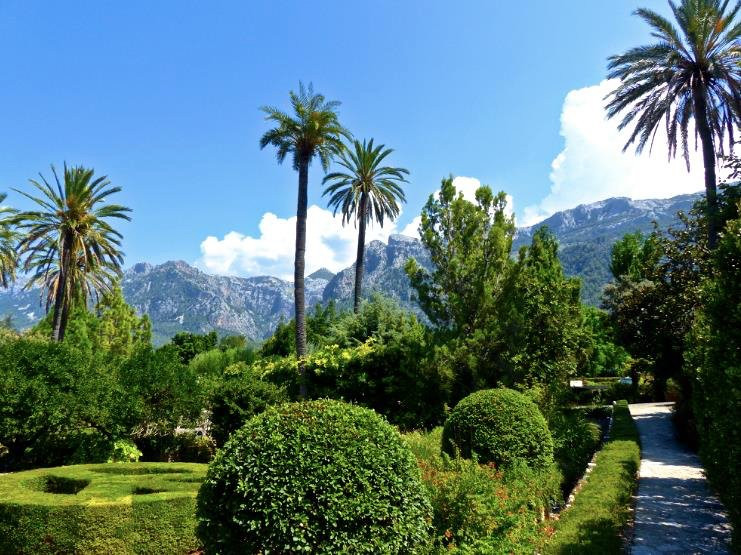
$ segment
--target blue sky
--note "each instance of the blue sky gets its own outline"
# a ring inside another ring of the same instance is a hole
[[[288,163],[278,167],[272,151],[259,149],[258,140],[267,127],[258,108],[267,103],[287,108],[287,93],[303,79],[331,99],[342,100],[341,119],[358,138],[371,137],[396,149],[392,161],[411,170],[407,204],[397,225],[375,235],[405,230],[444,175],[468,176],[512,194],[518,223],[531,223],[559,209],[612,196],[668,196],[702,188],[694,171],[689,177],[678,162],[668,165],[663,151],[646,161],[621,155],[613,123],[605,124],[597,110],[610,85],[603,82],[607,56],[648,41],[647,28],[630,13],[640,5],[667,12],[666,2],[650,0],[609,2],[586,0],[500,2],[496,1],[312,2],[64,1],[1,0],[0,17],[0,190],[27,187],[27,179],[65,161],[93,167],[125,189],[117,200],[133,208],[133,223],[122,226],[128,263],[182,259],[217,273],[286,275],[292,256],[291,216],[295,214],[296,176]],[[352,256],[352,230],[330,231],[334,224],[323,211],[319,165],[311,173],[309,204],[317,204],[308,234],[326,228],[309,247],[308,271],[324,265],[337,270]],[[19,208],[27,205],[13,192],[7,200]]]

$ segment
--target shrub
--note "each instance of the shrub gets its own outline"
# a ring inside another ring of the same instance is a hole
[[[622,553],[622,540],[621,533],[629,517],[631,500],[637,483],[637,475],[640,459],[638,432],[630,415],[626,401],[620,401],[615,407],[610,438],[596,456],[594,468],[583,486],[577,494],[572,506],[564,512],[555,524],[555,532],[545,549],[545,553]]]
[[[563,490],[564,494],[571,490],[578,480],[583,474],[593,454],[599,445],[601,434],[600,426],[596,423],[588,421],[581,412],[571,411],[572,412],[555,414],[551,419],[549,425],[554,441],[554,458],[563,475]]]
[[[372,411],[337,401],[321,400],[280,405],[256,416],[232,436],[213,461],[198,496],[198,533],[208,553],[298,552],[411,553],[427,540],[429,508],[414,457],[395,429]]]
[[[543,537],[543,515],[554,500],[560,498],[560,475],[554,465],[544,470],[534,470],[519,462],[502,471],[490,465],[479,465],[476,461],[450,457],[440,452],[442,428],[438,428],[428,433],[414,432],[405,434],[404,438],[417,457],[433,509],[433,543],[431,552],[449,553],[458,549],[465,553],[535,552]]]
[[[184,462],[207,463],[212,460],[216,450],[215,442],[212,438],[192,431],[187,431],[175,434],[173,444],[170,453],[170,461]]]
[[[38,554],[75,553],[81,554],[104,553],[138,554],[161,553],[184,553],[197,548],[194,513],[197,488],[205,473],[205,465],[135,463],[123,464],[84,465],[39,469],[0,476],[0,550],[5,553],[31,553]]]
[[[451,412],[444,426],[442,449],[453,455],[458,449],[464,458],[470,458],[474,452],[482,463],[492,462],[499,466],[507,466],[519,460],[524,461],[533,468],[547,468],[553,461],[553,441],[546,422],[536,405],[521,393],[507,389],[502,388],[478,391],[461,400]]]
[[[288,396],[284,388],[259,378],[256,372],[250,369],[243,363],[238,363],[227,368],[224,376],[213,385],[207,403],[211,413],[211,424],[210,433],[218,445],[223,445],[231,434],[244,425],[247,420],[265,410],[268,406],[288,401]]]
[[[142,456],[142,452],[137,447],[131,440],[122,439],[114,441],[112,454],[106,462],[138,462],[140,457]]]

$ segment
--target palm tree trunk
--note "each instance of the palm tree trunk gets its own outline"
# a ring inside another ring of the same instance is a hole
[[[707,105],[705,85],[701,83],[700,79],[696,79],[692,88],[696,127],[701,140],[705,175],[705,186],[707,210],[706,214],[708,230],[708,247],[712,250],[717,245],[719,212],[717,200],[715,164],[715,155],[712,132],[707,119]]]
[[[366,225],[366,212],[367,194],[363,193],[361,197],[359,209],[359,227],[357,249],[355,273],[354,296],[354,313],[358,313],[360,304],[362,288],[362,282],[364,271],[364,252]]]
[[[71,263],[71,241],[69,237],[65,235],[62,244],[62,251],[60,254],[60,264],[57,287],[55,294],[54,313],[52,331],[52,339],[55,341],[62,341],[64,337],[64,331],[66,327],[66,321],[67,313],[66,309],[67,299],[67,278],[69,267]]]
[[[299,379],[299,397],[306,398],[307,390],[305,373],[306,339],[305,308],[305,289],[304,282],[306,238],[307,202],[308,176],[308,158],[299,160],[299,176],[295,249],[294,282],[295,315],[296,335],[296,352],[298,361]]]

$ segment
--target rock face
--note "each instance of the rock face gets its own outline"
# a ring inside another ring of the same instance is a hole
[[[125,273],[122,286],[125,298],[139,313],[148,314],[152,321],[157,341],[161,342],[179,331],[204,332],[215,330],[221,334],[238,333],[254,339],[262,339],[270,335],[281,319],[291,319],[293,312],[293,287],[291,283],[274,277],[264,276],[245,278],[208,275],[182,261],[174,261],[155,266],[144,263],[137,264]],[[327,275],[306,278],[306,302],[309,307],[322,300],[322,293],[328,282]]]
[[[151,317],[156,342],[160,344],[179,331],[204,332],[215,330],[222,334],[238,333],[257,340],[268,337],[281,319],[290,319],[293,315],[293,283],[273,277],[265,276],[245,278],[208,275],[182,261],[171,261],[155,266],[144,262],[138,263],[125,272],[122,284],[125,299],[140,312]],[[567,274],[581,277],[583,281],[583,299],[590,304],[598,304],[602,288],[609,280],[609,254],[612,244],[626,233],[638,230],[650,232],[654,219],[663,228],[676,223],[677,210],[687,211],[701,195],[695,193],[664,200],[632,200],[625,198],[613,198],[557,213],[535,226],[518,229],[514,241],[513,256],[521,246],[529,244],[536,229],[545,225],[553,231],[560,243],[559,257]],[[429,270],[431,264],[428,253],[417,239],[393,234],[387,244],[375,240],[367,245],[363,286],[364,297],[377,291],[395,299],[403,306],[419,313],[404,269],[407,259],[412,257]],[[334,274],[323,268],[306,277],[306,307],[335,300],[344,307],[352,304],[355,265]],[[0,291],[0,317],[11,316],[13,325],[21,329],[32,326],[44,315],[39,290],[23,291],[17,285],[8,290]]]
[[[413,310],[418,310],[412,299],[412,292],[404,267],[409,258],[415,258],[419,264],[427,268],[431,267],[429,255],[419,240],[401,235],[390,235],[388,245],[376,240],[367,244],[365,252],[365,266],[363,280],[363,295],[368,296],[375,292],[379,292],[398,301],[401,305]],[[351,304],[354,293],[355,264],[341,271],[330,280],[323,292],[323,302],[328,302],[333,299],[342,304]]]
[[[612,198],[590,204],[580,205],[575,208],[556,213],[542,222],[530,227],[518,228],[513,245],[513,252],[517,252],[521,246],[529,244],[535,231],[542,226],[547,226],[559,240],[559,257],[567,275],[580,277],[582,281],[582,300],[588,304],[599,305],[602,289],[611,279],[609,268],[610,249],[615,242],[627,233],[638,231],[648,233],[652,232],[654,220],[663,229],[678,223],[677,211],[687,212],[702,195],[698,193],[664,199],[634,200],[624,197]]]

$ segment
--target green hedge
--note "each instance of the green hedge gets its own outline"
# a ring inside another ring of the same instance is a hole
[[[597,454],[595,467],[588,477],[583,487],[576,495],[573,505],[563,513],[555,525],[555,531],[545,549],[545,553],[622,553],[621,533],[628,520],[632,495],[636,487],[640,456],[638,432],[630,415],[626,401],[620,401],[614,406],[612,427],[609,439]]]
[[[38,554],[67,553],[168,554],[185,553],[198,547],[195,531],[195,496],[206,471],[206,465],[179,463],[142,463],[120,464],[113,463],[37,469],[0,476],[0,552]]]

